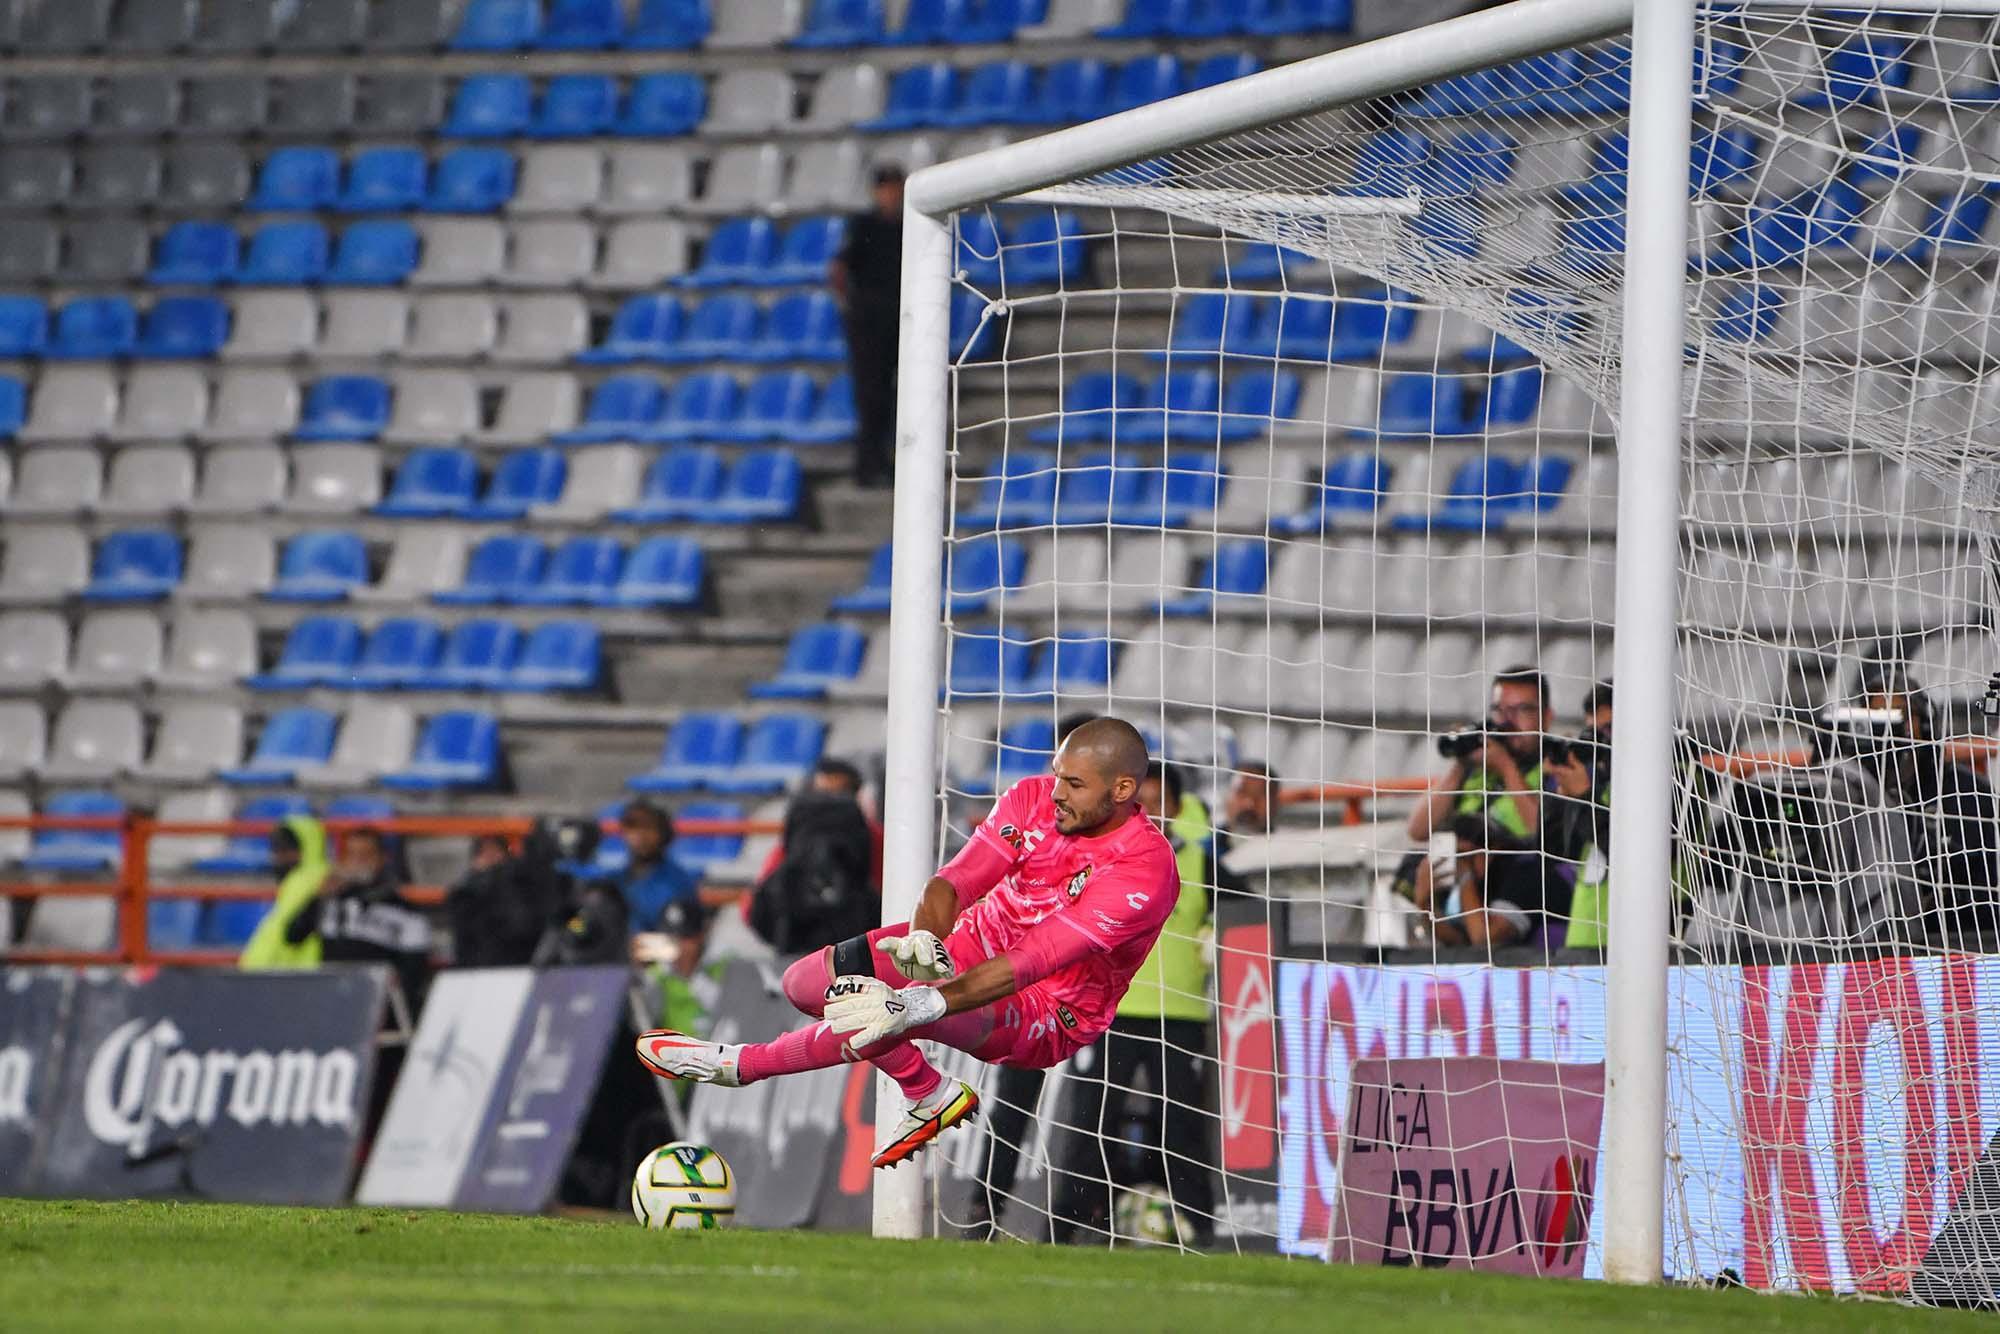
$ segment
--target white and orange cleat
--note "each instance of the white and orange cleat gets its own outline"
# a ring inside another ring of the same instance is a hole
[[[974,1117],[979,1109],[979,1097],[969,1085],[960,1080],[945,1079],[931,1096],[910,1106],[899,1124],[897,1134],[873,1156],[872,1166],[876,1168],[896,1166],[910,1159],[948,1130]]]
[[[654,1030],[641,1035],[636,1042],[636,1053],[643,1066],[659,1078],[716,1084],[725,1087],[739,1087],[737,1067],[738,1046],[705,1041],[671,1030]]]

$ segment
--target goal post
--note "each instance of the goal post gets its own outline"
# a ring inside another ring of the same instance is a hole
[[[2000,1271],[2000,1231],[1968,1202],[2000,1156],[2000,818],[1986,764],[2000,707],[2000,0],[1518,0],[914,172],[906,189],[891,605],[855,691],[886,695],[884,920],[907,920],[921,885],[1012,781],[1041,769],[1068,719],[1099,712],[1129,718],[1168,766],[1145,798],[1177,844],[1186,905],[1108,1037],[1047,1078],[981,1070],[982,1128],[943,1142],[925,1171],[874,1180],[876,1232],[901,1237],[988,1226],[1030,1237],[1266,1250],[1382,1262],[1927,1296]],[[1390,1105],[1417,1075],[1459,1118],[1451,1129]],[[883,1132],[901,1110],[893,1086],[876,1081]]]

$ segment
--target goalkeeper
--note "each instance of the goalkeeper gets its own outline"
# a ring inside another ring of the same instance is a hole
[[[657,1076],[734,1086],[865,1058],[896,1081],[910,1104],[895,1134],[873,1157],[877,1168],[901,1163],[978,1109],[971,1086],[942,1077],[911,1039],[935,1040],[996,1064],[1048,1069],[1091,1043],[1109,1026],[1118,1002],[1160,935],[1181,889],[1173,849],[1136,803],[1150,757],[1138,731],[1117,718],[1096,718],[1064,738],[1047,775],[1023,780],[1003,794],[964,848],[926,885],[911,923],[874,930],[801,958],[784,974],[785,993],[800,1010],[822,1021],[767,1043],[719,1044],[664,1030],[645,1034],[636,1043],[640,1061]]]

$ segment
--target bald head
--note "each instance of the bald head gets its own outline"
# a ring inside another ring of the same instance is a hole
[[[1130,814],[1141,782],[1146,775],[1149,759],[1144,739],[1132,725],[1112,717],[1096,717],[1080,723],[1065,736],[1051,766],[1056,779],[1054,797],[1059,832],[1087,837],[1116,827]]]

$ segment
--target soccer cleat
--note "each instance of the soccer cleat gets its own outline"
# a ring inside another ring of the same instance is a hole
[[[641,1035],[636,1042],[636,1052],[641,1063],[651,1073],[661,1078],[717,1084],[726,1087],[738,1087],[737,1058],[739,1048],[734,1045],[703,1041],[672,1030],[654,1030]]]
[[[906,1111],[895,1136],[873,1156],[873,1168],[896,1166],[913,1157],[947,1130],[973,1117],[979,1108],[978,1094],[963,1081],[946,1079],[931,1097],[910,1106]]]

